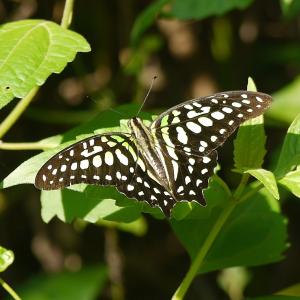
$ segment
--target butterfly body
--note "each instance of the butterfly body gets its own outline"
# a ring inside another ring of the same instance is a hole
[[[35,184],[39,189],[49,190],[62,188],[79,183],[103,185],[113,185],[128,197],[147,202],[152,206],[159,206],[168,217],[176,202],[182,201],[196,201],[205,206],[203,191],[208,185],[209,179],[212,175],[217,162],[217,150],[240,124],[246,120],[262,114],[269,106],[271,102],[271,96],[261,93],[242,91],[233,91],[215,94],[211,96],[189,100],[170,109],[163,113],[154,120],[150,126],[146,126],[140,118],[135,117],[128,121],[129,133],[109,133],[97,135],[78,142],[72,145],[53,156],[39,171],[36,177]]]
[[[147,167],[148,175],[153,177],[159,179],[159,183],[172,195],[174,196],[171,189],[168,173],[162,160],[160,155],[159,146],[156,142],[153,135],[151,134],[151,130],[145,125],[141,119],[136,117],[128,121],[128,126],[131,132],[132,140],[136,147],[139,153],[144,157]]]

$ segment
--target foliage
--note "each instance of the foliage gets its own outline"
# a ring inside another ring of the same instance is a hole
[[[282,214],[280,206],[278,184],[300,199],[300,148],[299,77],[293,81],[274,94],[275,102],[266,116],[279,127],[291,122],[277,158],[275,154],[276,168],[269,167],[265,156],[269,154],[266,149],[267,136],[265,132],[263,115],[248,121],[241,125],[234,141],[233,158],[235,175],[240,177],[240,182],[236,187],[220,178],[219,173],[223,175],[223,169],[213,176],[208,189],[204,191],[208,203],[207,207],[201,207],[195,203],[178,203],[173,211],[170,222],[171,228],[191,258],[190,269],[172,298],[182,300],[196,275],[235,266],[249,267],[268,264],[282,260],[288,247],[287,218]],[[90,46],[84,37],[53,22],[42,20],[24,20],[5,24],[0,27],[0,39],[5,42],[0,45],[0,109],[16,97],[21,99],[16,107],[0,125],[0,134],[1,138],[16,121],[35,95],[38,89],[52,73],[61,73],[69,62],[73,61],[77,53],[90,51]],[[146,204],[127,198],[113,187],[91,186],[81,184],[62,190],[41,192],[41,216],[44,222],[48,223],[56,217],[65,223],[71,223],[77,219],[141,236],[145,234],[147,226],[142,214],[148,214],[158,220],[165,219],[159,208],[151,208]],[[145,35],[158,18],[168,18],[188,20],[192,19],[201,20],[208,17],[222,15],[234,9],[244,10],[252,4],[253,0],[211,1],[193,0],[181,1],[158,0],[151,3],[136,19],[131,32],[130,39],[132,52],[128,64],[123,67],[124,73],[136,76],[144,67],[153,53],[161,49],[163,40],[159,37]],[[12,144],[0,143],[0,148],[21,150],[32,149],[44,151],[22,162],[1,181],[1,188],[6,189],[25,184],[33,184],[38,170],[48,159],[61,150],[75,142],[91,135],[114,131],[125,132],[128,119],[136,115],[139,108],[135,103],[117,106],[118,115],[114,111],[105,110],[98,113],[91,119],[65,132],[28,144],[16,143]],[[105,267],[97,266],[92,268],[85,267],[77,273],[66,272],[54,275],[40,275],[27,282],[19,291],[23,299],[94,299],[100,293],[107,276]],[[14,260],[13,252],[0,247],[0,271],[3,272]],[[297,2],[281,0],[281,5],[284,15],[289,18],[293,18],[299,10]],[[261,298],[247,298],[252,300],[267,299],[273,300],[297,299],[296,294],[289,296],[274,295]],[[143,113],[139,115],[148,122],[154,118],[156,114]],[[248,90],[257,90],[251,78],[248,84]],[[72,12],[68,11],[70,20]]]
[[[12,264],[14,260],[14,255],[12,251],[10,250],[5,249],[5,248],[0,246],[0,272],[1,272],[5,271],[8,267],[8,266]]]
[[[20,288],[20,297],[24,300],[47,300],[54,299],[61,300],[65,299],[82,300],[94,300],[103,287],[107,277],[105,267],[97,265],[92,267],[86,267],[76,272],[62,272],[51,275],[40,274],[31,279],[22,286]]]
[[[42,85],[51,73],[60,73],[65,67],[67,63],[73,60],[77,52],[85,52],[90,51],[90,47],[83,37],[76,33],[65,29],[52,22],[40,20],[26,20],[16,22],[8,23],[0,27],[0,39],[6,41],[0,48],[0,55],[1,59],[0,70],[0,109],[16,97],[21,98],[25,97],[33,87]]]

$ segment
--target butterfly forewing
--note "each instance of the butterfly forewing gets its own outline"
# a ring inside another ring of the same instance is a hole
[[[170,215],[170,211],[176,202],[165,189],[156,181],[148,175],[147,167],[147,163],[139,154],[136,145],[131,139],[129,135],[116,133],[111,134],[101,135],[94,136],[74,144],[58,153],[45,163],[36,176],[35,186],[40,189],[49,190],[60,189],[75,184],[81,183],[103,185],[111,185],[116,186],[118,190],[127,196],[142,201],[146,201],[152,206],[160,206],[166,215]]]
[[[129,135],[116,133],[114,134],[97,135],[78,142],[63,150],[51,158],[39,171],[36,177],[35,185],[40,189],[49,190],[57,189],[80,183],[107,185],[116,185],[130,181],[133,175],[135,162],[135,157],[128,150],[129,143],[131,143]]]
[[[174,148],[181,149],[186,152],[191,152],[200,155],[205,155],[223,144],[227,138],[231,135],[240,124],[246,120],[257,116],[263,113],[269,106],[271,102],[271,96],[262,93],[243,91],[235,91],[233,92],[225,92],[206,97],[191,100],[170,109],[159,116],[151,125],[152,130],[157,139]]]

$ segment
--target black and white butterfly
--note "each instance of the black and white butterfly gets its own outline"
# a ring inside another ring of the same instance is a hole
[[[40,189],[47,190],[60,189],[75,184],[82,183],[102,185],[113,185],[128,197],[147,202],[152,206],[159,206],[166,216],[170,216],[170,211],[178,201],[196,201],[203,205],[206,203],[203,194],[203,189],[207,188],[209,180],[217,163],[217,150],[242,122],[251,118],[261,115],[271,104],[271,96],[262,93],[243,91],[229,91],[187,101],[172,108],[163,113],[155,119],[149,127],[145,125],[139,117],[128,120],[129,133],[119,133],[115,132],[96,135],[76,143],[63,150],[48,160],[38,172],[35,181],[35,186]]]

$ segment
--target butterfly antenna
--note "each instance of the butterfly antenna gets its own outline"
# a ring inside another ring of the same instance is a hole
[[[151,84],[145,97],[142,103],[142,104],[139,109],[137,113],[137,117],[139,115],[144,105],[145,104],[148,97],[150,93],[153,86],[154,82],[157,78],[157,76],[154,76],[152,79]]]

